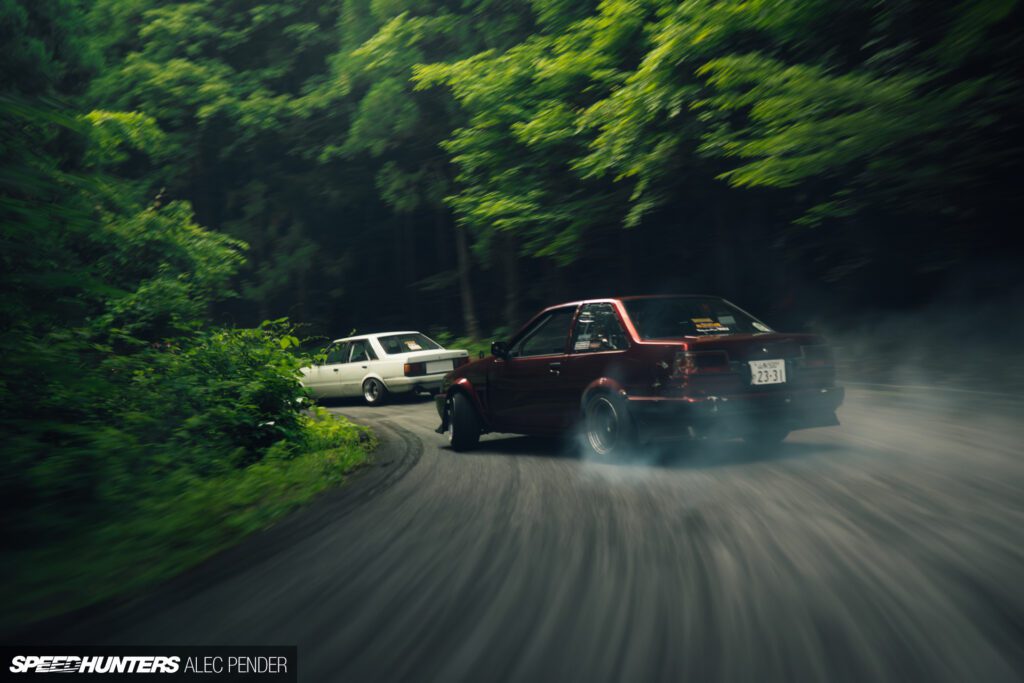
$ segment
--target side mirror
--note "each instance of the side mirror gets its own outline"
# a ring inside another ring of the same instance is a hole
[[[507,343],[503,341],[493,341],[491,344],[491,354],[496,357],[501,358],[507,357],[509,351]]]

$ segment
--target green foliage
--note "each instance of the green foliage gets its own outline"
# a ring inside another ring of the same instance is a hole
[[[251,330],[211,325],[211,308],[232,295],[232,282],[245,262],[246,243],[198,225],[189,201],[165,198],[142,169],[181,152],[153,115],[82,106],[83,82],[68,83],[68,75],[86,73],[80,44],[84,13],[77,1],[0,4],[0,27],[24,31],[18,46],[37,51],[38,67],[31,82],[5,79],[0,95],[3,157],[0,163],[0,280],[4,295],[0,303],[0,415],[0,501],[5,551],[17,553],[22,571],[4,585],[24,596],[67,589],[75,596],[54,606],[69,607],[134,582],[124,576],[149,562],[155,575],[165,575],[178,564],[208,554],[241,532],[259,527],[343,475],[345,469],[362,458],[370,444],[357,445],[358,431],[318,413],[308,416],[309,399],[301,384],[299,341],[287,319],[268,321]],[[105,559],[95,552],[62,564],[55,550],[76,547],[83,539],[123,550],[123,555]],[[22,58],[5,45],[0,55],[5,76]],[[24,592],[26,577],[49,576],[62,583],[38,585]],[[128,549],[141,537],[148,539],[135,552]],[[97,579],[100,593],[87,592]],[[95,11],[116,11],[103,3]]]
[[[468,126],[455,129],[443,146],[459,169],[456,179],[460,190],[447,199],[461,222],[475,233],[478,254],[490,256],[496,230],[514,234],[523,242],[528,253],[568,263],[576,257],[573,249],[585,228],[596,220],[609,220],[595,209],[607,198],[597,187],[581,185],[567,172],[565,159],[580,150],[570,105],[562,98],[575,96],[564,89],[576,76],[583,84],[592,79],[578,50],[569,56],[558,52],[565,49],[546,37],[534,37],[502,54],[490,50],[454,63],[417,66],[414,76],[419,89],[440,85],[448,86],[457,100],[471,115]]]
[[[85,119],[92,126],[91,137],[92,148],[86,162],[94,166],[123,162],[129,159],[129,153],[134,150],[150,157],[158,157],[164,152],[166,136],[159,128],[154,118],[137,112],[114,112],[95,110],[86,115]]]
[[[946,213],[964,210],[948,200],[955,193],[983,187],[990,169],[1009,164],[1011,151],[991,139],[989,127],[1021,103],[1020,82],[1003,68],[975,74],[971,64],[979,59],[999,65],[1000,42],[984,47],[978,38],[997,29],[1015,3],[996,0],[959,5],[939,11],[918,29],[924,36],[913,45],[891,25],[916,13],[908,4],[889,9],[860,8],[870,22],[864,39],[871,41],[857,59],[843,63],[826,57],[814,62],[796,62],[776,43],[773,50],[721,56],[706,61],[697,71],[710,88],[710,95],[692,105],[708,111],[714,124],[704,136],[703,153],[738,159],[743,163],[719,176],[737,186],[795,187],[823,179],[833,181],[834,195],[812,209],[803,222],[816,223],[826,217],[848,218],[853,210],[869,207],[907,214],[945,209]],[[790,34],[784,39],[795,45],[806,39]],[[920,29],[933,28],[929,36]]]
[[[485,336],[481,339],[474,339],[467,337],[458,337],[453,333],[447,330],[438,329],[430,331],[430,337],[447,349],[455,349],[468,350],[470,360],[476,360],[481,352],[486,356],[490,354],[490,347],[491,341],[498,340],[503,338],[500,334],[496,333],[490,336]]]
[[[471,117],[469,126],[456,129],[444,145],[459,170],[458,191],[448,199],[460,220],[476,231],[478,248],[487,249],[494,231],[513,231],[525,237],[526,252],[567,264],[578,258],[586,235],[609,221],[628,228],[641,225],[652,212],[670,207],[706,206],[716,178],[738,188],[771,188],[790,191],[779,202],[789,206],[769,229],[784,236],[787,219],[800,226],[851,225],[867,216],[900,217],[909,242],[916,226],[931,225],[931,246],[921,251],[922,269],[948,262],[981,214],[998,215],[993,206],[1006,203],[1009,186],[992,183],[994,169],[1010,169],[1020,157],[1018,111],[1024,91],[1013,53],[1021,47],[1012,27],[1020,9],[1013,1],[957,2],[934,7],[925,3],[736,2],[699,0],[677,3],[604,0],[590,16],[553,21],[549,5],[540,14],[554,31],[532,36],[506,51],[486,51],[461,60],[415,67],[418,87],[445,85]],[[793,256],[810,252],[818,260],[835,261],[817,237],[793,235]],[[878,253],[846,254],[832,272],[845,278]]]
[[[941,225],[935,249],[969,240],[971,222],[994,220],[1004,184],[993,184],[1020,156],[1014,137],[1022,87],[1016,63],[1018,3],[1012,0],[856,2],[750,0],[603,0],[599,2],[462,3],[358,0],[240,3],[101,0],[87,11],[88,39],[79,61],[97,72],[86,90],[94,160],[141,196],[191,200],[199,223],[250,244],[232,311],[257,320],[291,314],[342,325],[346,316],[372,316],[379,306],[348,296],[369,281],[387,303],[383,318],[415,315],[402,275],[441,298],[460,292],[463,309],[470,305],[474,265],[501,271],[505,252],[535,260],[516,267],[534,274],[581,267],[623,228],[653,229],[678,244],[689,244],[714,222],[723,239],[747,207],[759,215],[758,241],[791,246],[785,258],[828,263],[834,276],[845,277],[876,256],[876,234],[852,246],[802,228],[905,224],[908,241],[930,225]],[[507,300],[518,297],[514,275],[504,282]],[[454,245],[468,234],[472,259]]]
[[[16,551],[5,559],[4,596],[5,611],[0,627],[6,629],[64,611],[136,591],[198,563],[237,541],[244,534],[263,529],[321,492],[342,482],[346,473],[364,464],[376,442],[364,428],[319,409],[299,418],[304,438],[297,442],[278,441],[261,462],[242,469],[231,469],[212,476],[201,476],[176,468],[134,501],[131,513],[101,518],[80,527],[77,535],[50,539],[47,544]]]

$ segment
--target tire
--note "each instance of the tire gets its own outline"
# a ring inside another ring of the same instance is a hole
[[[625,402],[610,394],[602,393],[589,398],[584,408],[582,425],[583,429],[582,439],[584,448],[588,453],[601,459],[614,459],[628,455],[636,445],[636,430]]]
[[[468,396],[460,392],[456,392],[451,398],[449,406],[449,426],[447,431],[449,444],[453,450],[461,452],[473,449],[478,445],[481,433],[481,426],[479,417],[474,406]]]
[[[362,387],[364,400],[367,405],[379,405],[384,402],[388,394],[386,386],[378,379],[370,377],[363,381]]]

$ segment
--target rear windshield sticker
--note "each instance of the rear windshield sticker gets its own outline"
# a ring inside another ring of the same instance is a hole
[[[769,327],[759,322],[753,321],[753,326],[758,330],[762,332],[770,332],[771,330]]]
[[[416,341],[412,340],[406,340],[405,343],[408,349],[415,351],[423,349]]]
[[[725,332],[729,331],[729,328],[721,323],[710,318],[693,318],[690,320],[694,323],[696,330],[703,332]]]

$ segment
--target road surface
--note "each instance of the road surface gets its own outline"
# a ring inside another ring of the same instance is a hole
[[[375,408],[341,404],[332,409],[372,425],[383,439],[377,466],[334,494],[145,598],[60,625],[45,635],[50,642],[138,644],[298,644],[301,679],[341,681],[711,681],[827,680],[832,681],[1019,681],[1024,667],[1024,430],[1021,405],[992,395],[890,390],[850,390],[839,427],[796,433],[776,453],[754,453],[738,444],[670,449],[630,464],[599,464],[575,457],[556,442],[500,435],[486,436],[478,453],[455,454],[433,430],[438,420],[430,402],[406,402]]]

